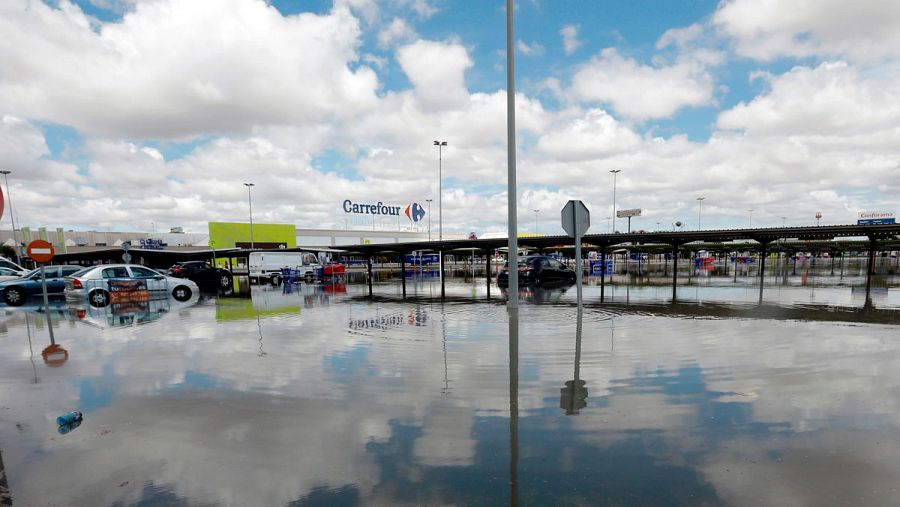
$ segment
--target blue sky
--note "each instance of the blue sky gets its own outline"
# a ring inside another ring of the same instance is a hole
[[[274,1],[248,0],[49,0],[42,5],[13,0],[2,8],[0,56],[12,72],[0,73],[1,164],[15,168],[11,185],[20,219],[25,225],[128,230],[141,220],[202,230],[208,220],[240,220],[241,181],[255,179],[264,221],[340,227],[342,199],[405,203],[439,199],[433,138],[449,141],[443,162],[443,216],[447,231],[490,233],[505,229],[505,5],[503,1],[399,0]],[[848,11],[836,0],[799,0],[789,12],[763,0],[604,2],[519,0],[516,11],[519,205],[526,225],[534,208],[554,214],[570,197],[583,199],[598,217],[612,214],[611,169],[620,169],[617,205],[645,209],[644,227],[693,220],[697,196],[705,196],[704,223],[721,227],[743,225],[749,208],[758,224],[807,223],[821,210],[827,223],[852,223],[857,211],[897,209],[900,105],[900,7],[873,0]],[[45,195],[32,181],[52,181],[50,204]],[[68,211],[86,201],[90,204],[76,216]]]

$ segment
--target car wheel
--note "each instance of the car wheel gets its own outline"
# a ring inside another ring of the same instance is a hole
[[[26,295],[23,289],[16,287],[10,287],[6,289],[4,295],[4,299],[7,305],[12,306],[20,306],[24,303],[26,299]]]
[[[97,289],[90,292],[88,296],[89,305],[100,308],[105,307],[109,304],[109,295],[107,291],[102,289]]]
[[[282,283],[281,276],[279,275],[273,275],[270,280],[271,285],[274,286],[278,286]]]
[[[178,301],[183,302],[188,300],[192,297],[192,292],[190,288],[186,286],[177,286],[172,292],[172,297]]]
[[[232,286],[232,280],[230,276],[228,275],[222,274],[219,279],[219,284],[222,289],[226,289]]]

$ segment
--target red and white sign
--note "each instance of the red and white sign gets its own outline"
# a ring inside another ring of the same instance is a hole
[[[45,263],[51,261],[55,253],[54,249],[51,243],[43,240],[34,240],[27,246],[27,255],[36,262],[41,263]]]

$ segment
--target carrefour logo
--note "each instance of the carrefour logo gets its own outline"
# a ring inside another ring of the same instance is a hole
[[[414,222],[418,222],[424,217],[426,213],[422,206],[415,202],[406,207],[405,213],[408,218]]]
[[[342,207],[345,213],[375,215],[382,215],[399,216],[402,208],[398,206],[387,205],[382,202],[372,203],[355,203],[350,200],[346,200],[342,202]],[[406,215],[412,222],[418,222],[427,214],[420,204],[414,202],[408,205],[405,210]]]

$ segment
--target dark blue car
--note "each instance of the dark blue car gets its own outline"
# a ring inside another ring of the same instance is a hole
[[[36,269],[17,279],[0,282],[0,297],[8,306],[19,306],[25,303],[29,297],[42,294],[41,269]],[[64,278],[85,268],[78,266],[46,266],[46,278],[48,295],[62,295],[65,287]]]

